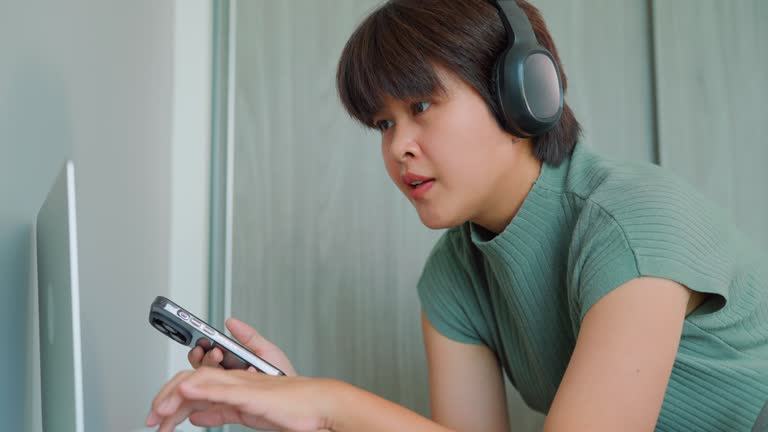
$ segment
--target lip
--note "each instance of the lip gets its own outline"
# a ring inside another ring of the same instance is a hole
[[[423,198],[426,193],[431,189],[435,182],[434,180],[430,180],[426,182],[415,188],[408,187],[410,188],[409,192],[412,198],[416,200]]]
[[[406,173],[400,177],[408,191],[410,196],[414,199],[420,199],[431,189],[435,182],[435,179],[431,177],[426,177],[411,173]],[[410,183],[421,181],[425,183],[423,183],[417,187],[412,187]]]

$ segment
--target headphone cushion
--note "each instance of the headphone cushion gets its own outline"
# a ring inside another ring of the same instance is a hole
[[[494,67],[493,74],[494,87],[502,124],[506,130],[519,136],[527,137],[539,135],[554,127],[561,115],[563,100],[562,89],[556,64],[548,51],[537,45],[531,46],[516,46],[504,51]]]
[[[522,63],[523,75],[523,87],[527,109],[533,117],[543,120],[552,119],[561,109],[561,91],[556,64],[548,53],[536,50],[528,54]]]

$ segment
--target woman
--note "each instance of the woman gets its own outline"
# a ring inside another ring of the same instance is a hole
[[[258,428],[304,431],[455,430],[508,431],[502,375],[506,373],[531,408],[546,414],[545,431],[749,430],[768,395],[768,277],[759,266],[767,261],[707,201],[679,179],[653,165],[608,161],[579,143],[580,127],[567,103],[552,128],[529,137],[509,127],[496,96],[492,68],[507,42],[499,12],[486,0],[391,0],[370,15],[352,35],[342,54],[337,77],[340,97],[347,111],[360,122],[381,132],[381,151],[390,177],[415,207],[423,224],[431,228],[449,228],[434,247],[418,285],[429,370],[433,421],[343,382],[297,376],[285,354],[245,324],[231,319],[227,326],[237,339],[288,373],[288,377],[275,378],[253,373],[215,369],[221,359],[220,351],[190,351],[190,361],[197,370],[181,373],[163,387],[154,402],[147,422],[166,430],[188,417],[197,425],[239,423]],[[532,25],[536,40],[551,52],[560,72],[563,91],[568,86],[554,44],[538,11],[524,0],[516,0]]]

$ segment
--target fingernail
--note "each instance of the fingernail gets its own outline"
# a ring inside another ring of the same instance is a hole
[[[150,410],[145,420],[145,425],[149,426],[153,426],[155,422],[154,414],[152,410]]]

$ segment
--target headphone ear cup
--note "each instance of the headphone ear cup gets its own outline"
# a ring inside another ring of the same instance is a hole
[[[510,132],[522,137],[530,137],[540,135],[554,127],[562,114],[563,94],[557,65],[549,52],[537,45],[516,45],[502,54],[494,69],[498,102],[504,127]]]
[[[557,122],[562,111],[563,99],[562,85],[557,65],[549,52],[540,47],[536,47],[528,53],[522,63],[522,86],[526,113],[539,124],[531,126],[537,129],[549,128]]]
[[[520,67],[518,59],[520,58],[513,48],[505,50],[500,56],[495,67],[495,89],[503,125],[508,132],[521,137],[527,137],[532,135],[522,126],[527,123],[524,118],[528,116],[528,111],[522,93],[522,88],[521,77],[519,73]]]

